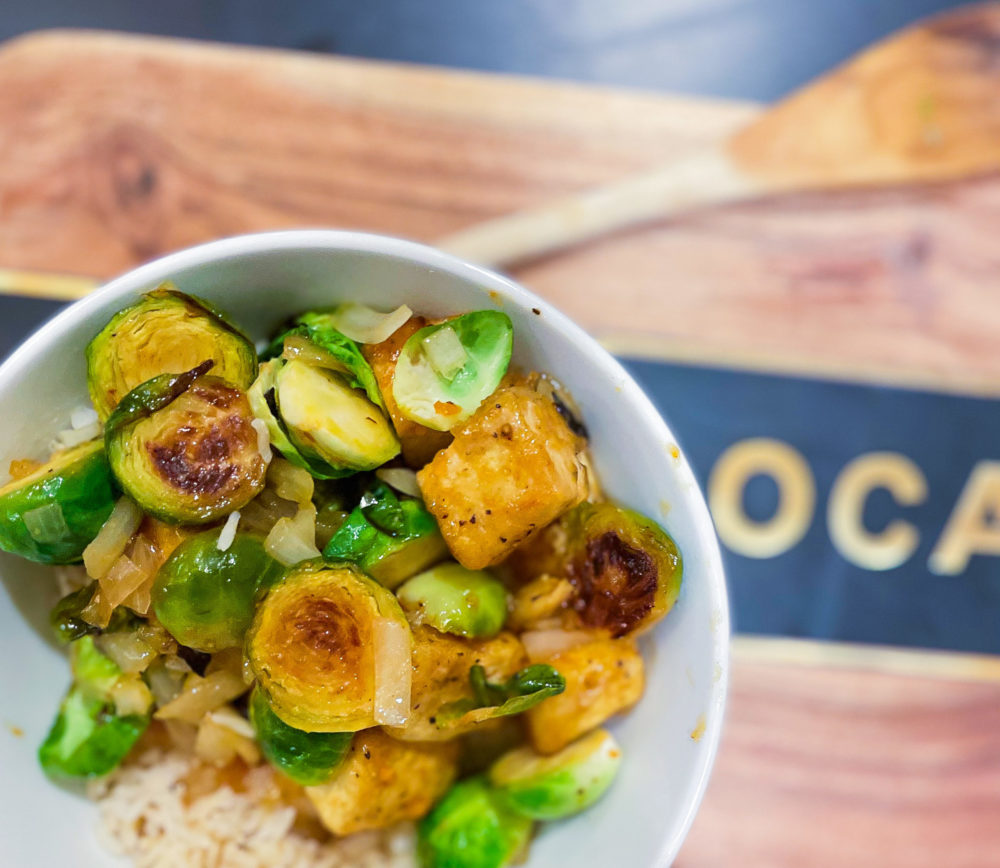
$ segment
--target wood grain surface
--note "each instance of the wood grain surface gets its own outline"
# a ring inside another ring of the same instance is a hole
[[[720,754],[704,806],[676,863],[679,868],[829,868],[891,866],[914,868],[986,868],[997,865],[1000,849],[1000,678],[975,679],[970,669],[966,678],[926,677],[865,669],[861,661],[845,666],[789,663],[788,656],[754,652],[754,640],[739,640],[734,651],[730,701]],[[864,649],[876,661],[877,649]]]
[[[475,222],[716,144],[755,115],[753,106],[669,98],[426,69],[119,36],[57,32],[24,38],[0,48],[0,266],[108,276],[179,246],[237,232],[307,225],[360,227],[430,240]],[[1000,355],[992,350],[1000,324],[1000,306],[990,302],[1000,288],[1000,176],[967,181],[845,194],[786,196],[696,214],[634,231],[519,269],[516,275],[619,350],[662,357],[725,360],[732,364],[908,382],[987,394],[1000,394]]]
[[[362,227],[430,240],[480,220],[716,144],[756,114],[754,106],[704,102],[405,67],[97,34],[54,33],[23,39],[0,48],[0,267],[107,276],[182,245],[236,232],[306,225]],[[520,269],[517,275],[600,336],[632,351],[913,381],[1000,392],[1000,354],[994,350],[1000,322],[1000,177],[930,187],[910,187],[860,194],[786,197],[704,212],[630,233]],[[716,775],[679,864],[688,868],[995,866],[1000,845],[1000,681],[945,660],[916,675],[928,658],[899,652],[912,666],[872,669],[881,653],[863,650],[834,664],[822,645],[794,646],[785,654],[740,639],[735,652],[732,702]]]

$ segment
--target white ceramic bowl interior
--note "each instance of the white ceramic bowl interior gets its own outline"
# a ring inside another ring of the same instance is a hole
[[[68,412],[86,400],[84,346],[114,313],[165,279],[218,304],[259,339],[293,312],[350,298],[388,309],[402,303],[433,316],[496,306],[510,315],[515,325],[515,363],[552,373],[567,385],[583,410],[601,482],[611,497],[660,520],[676,539],[685,559],[681,601],[644,642],[648,684],[644,698],[632,713],[611,723],[626,754],[621,775],[607,797],[584,816],[545,826],[533,846],[529,866],[571,865],[577,868],[666,866],[673,860],[698,807],[716,752],[727,686],[729,626],[726,594],[719,552],[706,505],[684,456],[676,457],[674,436],[639,388],[615,360],[566,317],[510,280],[426,247],[386,237],[333,231],[292,231],[227,239],[173,254],[129,272],[61,313],[24,343],[0,369],[0,462],[23,456],[43,457],[49,437],[68,425]],[[34,758],[68,682],[67,660],[47,635],[46,616],[55,595],[50,569],[2,555],[0,573],[9,598],[0,602],[0,837],[0,863],[11,866],[72,865],[78,868],[118,864],[95,841],[96,809],[85,800],[46,781]]]

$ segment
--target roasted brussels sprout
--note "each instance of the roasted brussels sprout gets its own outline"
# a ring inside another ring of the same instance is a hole
[[[469,672],[469,682],[472,688],[472,695],[441,707],[437,714],[437,726],[442,729],[480,723],[487,720],[520,714],[536,706],[544,700],[562,693],[566,686],[565,679],[550,665],[537,663],[521,669],[503,684],[492,684],[487,679],[485,669],[480,665],[473,665]]]
[[[472,702],[471,708],[476,708],[475,694],[469,678],[470,666],[483,666],[488,681],[504,683],[528,663],[524,648],[515,634],[505,631],[490,639],[472,640],[440,632],[428,626],[416,626],[413,630],[411,705],[409,718],[404,725],[388,727],[387,731],[395,738],[411,741],[437,741],[451,739],[477,728],[479,723],[456,720],[445,729],[439,726],[439,712],[463,700]]]
[[[325,783],[344,761],[352,743],[353,733],[329,733],[305,732],[289,726],[274,714],[262,692],[256,688],[251,695],[249,705],[249,716],[262,752],[269,762],[297,783],[307,787]]]
[[[245,393],[214,376],[204,376],[213,363],[208,361],[185,373],[160,375],[134,389],[121,401],[106,423],[105,440],[110,465],[121,487],[147,512],[167,522],[190,524],[209,523],[245,505],[264,488],[267,465],[260,452],[250,406]]]
[[[418,855],[422,868],[501,868],[510,864],[529,844],[533,822],[512,810],[482,777],[473,777],[457,783],[420,824],[418,832]]]
[[[584,499],[587,493],[587,474],[580,458],[584,443],[571,431],[551,400],[524,386],[501,387],[464,425],[453,430],[454,443],[439,452],[416,476],[428,510],[434,515],[454,558],[469,569],[479,569],[501,563],[517,546]]]
[[[103,443],[98,440],[85,443],[53,456],[48,463],[26,476],[8,483],[0,489],[0,548],[34,561],[52,564],[65,564],[79,561],[85,548],[94,538],[113,509],[116,495]]]
[[[503,627],[507,614],[508,595],[504,584],[486,572],[469,570],[456,563],[444,563],[432,568],[408,580],[396,593],[401,605],[418,622],[428,624],[438,630],[472,638],[483,638],[496,635]]]
[[[653,521],[634,511],[603,502],[582,504],[562,520],[569,540],[569,555],[562,574],[574,585],[575,597],[571,603],[587,627],[607,630],[616,637],[629,633],[638,634],[650,628],[671,609],[678,597],[682,578],[682,562],[678,549],[669,535]]]
[[[179,643],[199,651],[210,653],[241,645],[254,615],[254,605],[258,594],[279,580],[285,569],[267,553],[261,538],[238,532],[225,552],[218,547],[219,531],[210,530],[191,537],[177,547],[157,573],[152,594],[152,605],[158,619]]]
[[[403,415],[393,397],[392,386],[399,355],[408,338],[427,325],[427,320],[420,316],[413,316],[388,337],[377,344],[363,345],[362,351],[373,370],[379,385],[385,405],[402,446],[402,454],[407,465],[413,468],[420,468],[431,460],[438,451],[450,444],[451,436],[448,432],[436,431],[411,420]]]
[[[73,687],[62,702],[56,721],[39,749],[39,761],[45,773],[54,778],[90,778],[102,776],[110,772],[119,765],[148,726],[149,717],[144,715],[119,716],[107,700],[91,696],[79,687]]]
[[[552,756],[541,756],[529,747],[519,747],[506,754],[491,767],[488,774],[489,781],[513,810],[529,818],[537,820],[553,820],[569,816],[590,807],[607,791],[617,774],[621,760],[621,751],[613,736],[604,729],[593,731]]]
[[[322,553],[327,560],[351,561],[386,587],[394,588],[409,577],[446,556],[447,548],[434,519],[419,500],[407,498],[400,499],[387,484],[379,482],[363,495],[360,503],[333,535]]]
[[[380,652],[375,639],[384,633],[379,622],[394,622],[406,635],[403,666],[409,661],[409,626],[393,594],[349,564],[327,565],[307,562],[289,572],[281,583],[271,588],[260,602],[247,639],[247,653],[251,667],[273,711],[288,725],[308,732],[350,732],[375,725],[374,706],[380,676],[376,665]]]
[[[337,315],[336,309],[325,311],[309,311],[295,318],[291,327],[278,335],[272,342],[265,356],[270,357],[283,355],[287,358],[312,358],[314,364],[318,361],[320,366],[335,370],[343,374],[351,388],[363,390],[374,404],[384,409],[383,398],[375,375],[357,343],[340,332],[336,327]],[[317,350],[326,355],[325,359],[317,356]],[[300,342],[296,346],[296,337]]]
[[[508,368],[513,344],[513,329],[509,317],[503,312],[486,310],[468,313],[438,324],[426,326],[409,337],[398,356],[392,387],[393,398],[403,416],[434,430],[447,431],[469,418],[486,398],[495,391]]]
[[[273,446],[288,460],[310,471],[315,477],[330,479],[377,467],[396,456],[400,450],[399,442],[382,409],[352,385],[341,373],[296,359],[290,360],[279,358],[263,364],[257,380],[251,388],[250,397],[255,414],[266,423]]]
[[[100,418],[105,420],[124,396],[140,385],[160,375],[182,373],[209,359],[215,362],[214,373],[228,383],[241,389],[247,389],[256,377],[257,359],[252,343],[213,306],[204,301],[177,291],[171,284],[164,284],[133,305],[119,312],[91,342],[86,349],[89,391]]]
[[[454,743],[434,744],[412,744],[396,741],[378,729],[370,729],[356,734],[345,761],[326,783],[308,788],[307,794],[325,826],[336,835],[342,836],[369,829],[385,828],[405,820],[413,820],[424,816],[455,780],[457,747]]]

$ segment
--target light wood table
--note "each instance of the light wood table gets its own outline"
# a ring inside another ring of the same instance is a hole
[[[68,31],[32,36],[0,47],[0,267],[106,277],[165,251],[223,235],[293,226],[339,226],[377,230],[430,240],[480,220],[705,147],[755,115],[755,106],[302,55]],[[639,355],[913,383],[993,395],[1000,391],[1000,302],[1000,178],[987,178],[944,186],[777,199],[709,211],[625,234],[519,269],[516,277],[560,306],[613,348]],[[703,809],[678,862],[681,866],[982,868],[1000,863],[1000,664],[994,659],[740,637],[735,643],[732,699],[717,768]]]

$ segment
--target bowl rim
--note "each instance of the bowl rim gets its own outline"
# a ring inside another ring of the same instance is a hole
[[[76,322],[111,299],[132,294],[167,279],[173,273],[247,255],[303,249],[350,251],[390,257],[451,274],[463,280],[477,283],[523,309],[539,309],[550,324],[591,355],[608,379],[620,385],[621,398],[631,402],[647,424],[668,442],[677,442],[666,421],[620,362],[568,316],[509,277],[431,246],[394,236],[359,231],[324,229],[293,229],[236,235],[195,245],[148,261],[106,282],[52,317],[21,343],[0,367],[0,382],[18,376],[63,333],[73,327]],[[656,862],[649,868],[664,868],[671,864],[687,835],[703,799],[719,747],[729,687],[731,622],[724,570],[718,541],[704,495],[682,452],[677,466],[690,483],[685,509],[691,510],[701,549],[708,555],[705,566],[713,615],[711,638],[713,656],[722,670],[710,686],[704,733],[700,736],[694,774],[689,778],[683,800],[686,809],[662,844]]]

